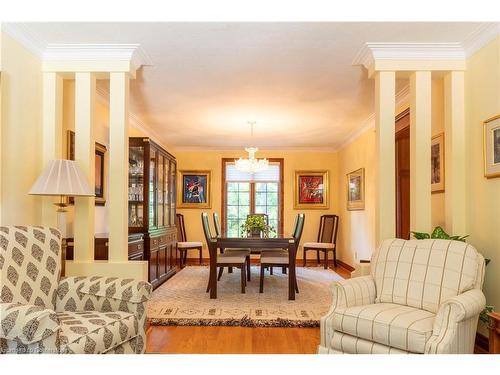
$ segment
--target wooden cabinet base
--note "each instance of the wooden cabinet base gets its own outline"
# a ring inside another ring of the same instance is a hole
[[[491,312],[493,313],[488,313],[489,320],[488,324],[489,334],[489,350],[490,354],[500,354],[500,313],[496,312]]]

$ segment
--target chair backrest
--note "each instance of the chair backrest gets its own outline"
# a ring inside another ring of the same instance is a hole
[[[447,299],[465,292],[471,289],[481,289],[484,276],[484,258],[472,245],[459,241],[426,239],[428,240],[413,240],[391,239],[383,242],[378,250],[373,254],[371,262],[371,273],[375,281],[377,294],[376,302],[387,302],[410,306],[436,313],[441,303]]]
[[[5,226],[0,228],[0,284],[1,288],[0,303],[16,303],[37,305],[55,310],[55,303],[61,268],[61,236],[58,230],[46,227],[24,226]]]
[[[248,213],[247,218],[252,217],[264,217],[266,223],[268,226],[269,222],[268,215],[264,213],[256,213],[254,214],[249,214]]]
[[[201,214],[202,224],[202,225],[204,232],[205,237],[207,244],[208,245],[212,238],[212,234],[210,229],[208,213],[204,212]]]
[[[184,217],[182,214],[178,213],[176,215],[177,239],[177,242],[186,242],[187,240],[186,232],[185,230]]]
[[[299,246],[305,222],[305,214],[301,213],[297,215],[295,223],[295,228],[293,236],[294,236],[296,243],[296,248],[300,247]]]
[[[332,243],[336,244],[337,233],[338,229],[339,217],[336,215],[322,215],[320,219],[320,226],[318,234],[318,242],[325,243]]]
[[[219,216],[215,211],[213,214],[214,229],[215,227],[216,236],[220,236],[222,233],[220,221]]]

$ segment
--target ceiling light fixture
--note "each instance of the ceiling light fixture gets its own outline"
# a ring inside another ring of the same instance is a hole
[[[258,159],[254,157],[259,148],[256,147],[249,147],[244,149],[248,154],[248,158],[240,158],[235,161],[235,167],[240,171],[252,174],[262,171],[267,169],[269,165],[268,159]],[[251,129],[251,140],[253,137],[253,127],[256,122],[249,122]]]

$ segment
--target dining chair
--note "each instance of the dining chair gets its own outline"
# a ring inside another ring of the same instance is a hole
[[[317,263],[320,264],[320,252],[324,252],[324,269],[328,269],[328,253],[332,251],[333,255],[334,266],[337,267],[336,254],[336,243],[339,221],[339,215],[322,215],[320,221],[320,225],[317,242],[306,242],[303,246],[303,266],[306,266],[307,250],[315,250],[317,254]]]
[[[240,255],[244,253],[247,257],[248,264],[247,271],[247,277],[248,281],[251,281],[250,268],[250,258],[251,250],[249,249],[241,248],[243,249],[235,248],[220,248],[220,252],[223,253],[227,253],[236,252]],[[216,234],[217,237],[222,235],[222,231],[219,216],[215,211],[213,214],[213,218],[214,226]],[[232,267],[228,267],[228,272],[232,274]]]
[[[240,268],[241,272],[241,293],[245,293],[246,281],[246,268],[248,268],[249,264],[247,261],[247,257],[244,253],[238,254],[236,251],[228,253],[214,254],[216,257],[216,265],[219,269],[218,279],[219,281],[224,267],[231,267]],[[208,214],[205,212],[201,213],[202,225],[204,233],[208,248],[213,237],[210,228]],[[208,293],[212,287],[210,283],[210,276],[206,291]],[[211,257],[214,255],[209,252]]]
[[[199,261],[202,265],[202,241],[187,241],[186,230],[185,232],[184,215],[177,213],[176,217],[177,237],[178,241],[176,244],[176,254],[179,253],[180,266],[182,269],[185,265],[187,260],[187,250],[199,250]]]
[[[260,271],[260,283],[259,292],[263,294],[264,280],[264,272],[265,268],[269,267],[270,268],[274,266],[286,268],[290,266],[289,260],[289,256],[288,251],[279,250],[277,251],[268,251],[262,252],[260,259],[261,268]],[[297,215],[293,236],[295,244],[296,249],[298,249],[304,226],[305,219],[305,215],[301,213]],[[296,275],[295,277],[295,289],[296,293],[299,293],[298,285]]]

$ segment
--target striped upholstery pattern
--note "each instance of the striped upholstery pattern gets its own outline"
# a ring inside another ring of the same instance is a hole
[[[459,353],[472,353],[479,315],[485,305],[485,298],[481,290],[484,277],[484,259],[473,246],[462,242],[446,240],[410,240],[385,240],[372,259],[371,275],[345,280],[332,284],[332,305],[328,313],[321,318],[321,342],[318,349],[319,353]]]
[[[444,240],[412,240],[408,241],[397,239],[383,241],[379,251],[373,255],[371,273],[375,281],[377,292],[376,302],[396,303],[414,307],[436,313],[442,301],[462,293],[474,287],[478,270],[478,254],[475,248],[463,242]]]

